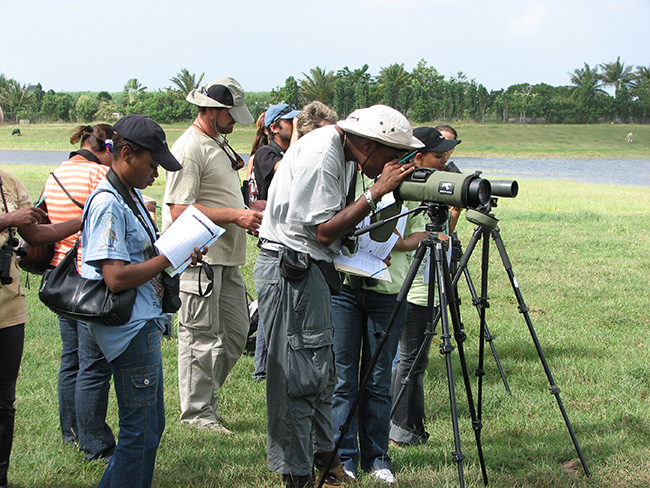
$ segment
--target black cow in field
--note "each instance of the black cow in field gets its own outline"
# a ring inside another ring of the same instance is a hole
[[[17,129],[13,129],[11,136],[12,134],[12,136],[17,135],[21,136],[21,132],[19,128],[15,128]]]

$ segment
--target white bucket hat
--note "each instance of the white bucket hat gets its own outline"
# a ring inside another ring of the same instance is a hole
[[[410,123],[399,111],[384,105],[374,105],[370,107],[355,110],[344,120],[336,122],[338,126],[343,130],[350,133],[379,142],[387,146],[405,150],[411,150],[424,147],[423,143],[413,136],[413,132]]]
[[[237,123],[244,125],[253,124],[254,118],[245,104],[245,93],[242,87],[235,79],[228,77],[220,77],[210,81],[207,85],[193,90],[186,96],[186,100],[191,103],[200,107],[220,107],[229,109],[230,113]]]

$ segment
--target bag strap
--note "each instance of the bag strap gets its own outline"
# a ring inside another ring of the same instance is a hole
[[[122,182],[111,167],[106,176],[107,180],[120,195],[121,196],[145,229],[149,236],[153,245],[156,241],[156,237],[147,223],[140,210]],[[148,211],[146,213],[150,222],[157,235],[157,229],[153,220]],[[146,208],[141,198],[137,192],[133,192],[143,208]]]
[[[73,203],[77,206],[82,209],[84,208],[84,205],[80,203],[72,197],[72,196],[64,187],[60,181],[52,171],[50,174],[63,191]]]
[[[69,158],[71,158],[75,155],[79,155],[85,158],[89,161],[91,161],[101,165],[102,164],[98,157],[93,153],[89,150],[85,149],[79,149],[70,153]]]

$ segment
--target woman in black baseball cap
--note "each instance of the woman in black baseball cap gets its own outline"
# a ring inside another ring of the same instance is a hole
[[[169,151],[162,128],[151,119],[138,115],[123,117],[114,126],[112,167],[88,200],[82,234],[82,276],[89,279],[103,279],[110,290],[117,293],[129,289],[137,289],[137,295],[128,323],[118,326],[88,325],[99,346],[111,365],[119,409],[120,429],[116,449],[99,484],[100,488],[128,487],[147,488],[151,486],[157,449],[165,424],[162,369],[161,338],[165,325],[166,314],[163,310],[163,297],[167,300],[165,285],[169,279],[164,270],[171,265],[167,257],[158,253],[154,246],[157,229],[144,204],[140,190],[154,183],[160,165],[168,171],[177,171],[182,167]],[[194,265],[202,254],[196,247],[192,259]]]

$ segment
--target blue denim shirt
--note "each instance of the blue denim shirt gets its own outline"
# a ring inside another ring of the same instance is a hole
[[[82,263],[81,276],[91,279],[101,279],[101,261],[107,259],[121,260],[130,263],[140,263],[155,256],[155,252],[148,234],[140,222],[121,197],[106,180],[102,180],[93,194],[84,225],[82,236]],[[110,362],[121,354],[149,320],[156,320],[162,331],[164,327],[164,316],[161,305],[163,291],[161,276],[158,276],[137,287],[137,295],[130,320],[127,324],[119,326],[105,326],[98,324],[89,324],[90,329],[102,351]],[[95,192],[103,188],[112,192],[101,192],[93,197]],[[144,216],[147,210],[141,207],[141,211]]]

